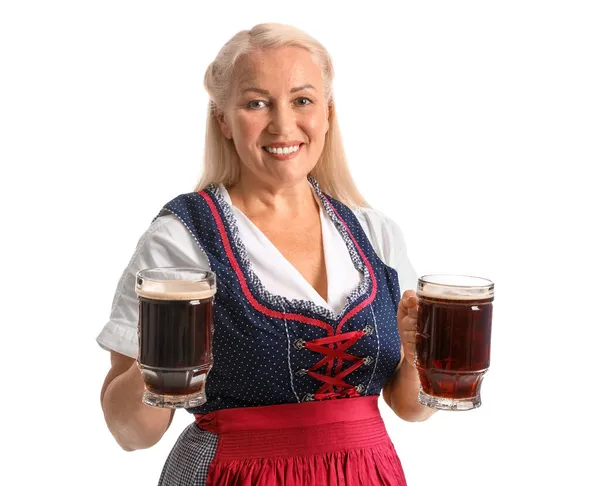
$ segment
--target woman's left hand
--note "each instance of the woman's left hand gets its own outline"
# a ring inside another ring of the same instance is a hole
[[[406,290],[403,295],[399,305],[397,315],[398,327],[405,360],[410,366],[415,366],[415,346],[417,330],[418,300],[414,290]]]

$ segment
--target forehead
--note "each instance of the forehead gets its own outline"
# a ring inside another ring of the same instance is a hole
[[[304,49],[296,47],[281,48],[255,51],[245,55],[238,63],[235,70],[233,82],[234,88],[238,93],[249,87],[254,87],[274,91],[278,89],[284,89],[288,91],[294,87],[309,84],[313,85],[318,90],[323,91],[323,82],[321,70],[311,53]]]

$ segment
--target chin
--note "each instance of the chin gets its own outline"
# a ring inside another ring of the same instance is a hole
[[[309,172],[299,171],[280,173],[274,175],[274,179],[280,184],[287,186],[292,186],[301,183],[307,179]]]

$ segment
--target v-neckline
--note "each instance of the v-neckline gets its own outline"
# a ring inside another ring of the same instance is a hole
[[[339,313],[335,312],[332,307],[291,263],[258,227],[238,208],[234,206],[227,190],[223,185],[211,185],[208,189],[215,197],[225,216],[225,220],[230,230],[235,245],[241,258],[241,266],[245,268],[250,278],[250,282],[260,296],[267,302],[288,312],[291,310],[310,311],[331,320],[339,320],[360,297],[366,294],[371,285],[371,276],[364,262],[357,251],[346,227],[340,220],[319,188],[317,181],[310,177],[308,181],[319,206],[321,230],[323,231],[325,213],[331,219],[346,245],[355,268],[361,276],[358,286],[347,296],[345,304]],[[239,234],[239,228],[233,209],[239,212],[251,226],[272,248],[306,286],[310,289],[312,294],[318,298],[320,305],[311,300],[299,299],[291,299],[269,292],[254,271],[250,262],[247,249]],[[331,269],[327,267],[327,251],[322,232],[323,244],[327,276],[328,298],[330,298],[330,281]]]
[[[269,238],[243,211],[233,204],[229,193],[224,185],[220,184],[219,189],[225,200],[237,213],[259,238],[263,244],[267,245],[272,253],[277,256],[278,260],[287,267],[288,271],[292,272],[301,284],[304,289],[311,295],[311,299],[323,307],[334,313],[333,305],[330,302],[332,291],[330,276],[330,269],[327,262],[327,256],[331,251],[329,242],[324,238],[325,226],[325,216],[321,202],[311,184],[311,192],[319,208],[319,221],[321,228],[321,236],[323,248],[327,286],[327,300],[322,296],[290,261],[285,256]]]

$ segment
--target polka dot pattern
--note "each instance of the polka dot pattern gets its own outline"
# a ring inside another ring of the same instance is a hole
[[[195,238],[217,276],[217,290],[214,307],[214,334],[213,349],[214,363],[206,383],[207,403],[187,411],[203,414],[219,409],[280,404],[311,400],[324,383],[305,372],[323,359],[325,355],[305,348],[303,342],[363,329],[365,333],[346,353],[365,359],[363,364],[344,378],[344,382],[355,389],[360,395],[378,395],[398,364],[400,357],[400,343],[395,313],[401,296],[397,273],[378,258],[359,222],[349,208],[319,190],[317,181],[310,179],[327,213],[343,237],[355,267],[362,273],[361,282],[348,298],[342,311],[338,315],[309,301],[288,299],[268,292],[254,273],[230,207],[214,185],[201,192],[180,195],[165,206],[165,210],[179,218]],[[329,365],[325,364],[314,372],[331,376],[352,366],[354,362],[336,360]]]

